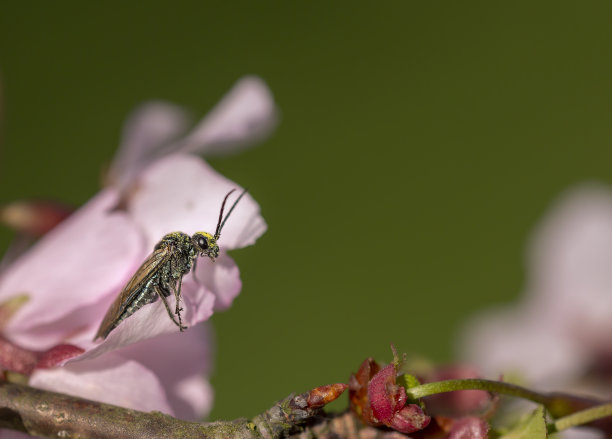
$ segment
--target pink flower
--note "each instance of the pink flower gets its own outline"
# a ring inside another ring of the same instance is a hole
[[[211,368],[210,335],[207,327],[196,324],[206,321],[214,311],[228,308],[241,289],[238,267],[226,251],[253,244],[266,228],[257,203],[248,193],[242,198],[222,231],[220,240],[221,254],[214,264],[204,259],[197,264],[196,281],[191,273],[183,277],[183,321],[190,329],[181,334],[168,316],[161,300],[143,307],[116,328],[101,342],[92,342],[94,335],[110,303],[164,234],[175,230],[191,234],[202,229],[214,233],[222,199],[229,190],[240,187],[216,172],[201,159],[189,154],[232,151],[264,136],[274,125],[275,107],[267,87],[258,78],[248,77],[241,80],[216,108],[186,136],[176,140],[186,125],[186,116],[182,109],[163,103],[153,103],[142,107],[128,119],[121,147],[109,173],[109,185],[81,208],[39,240],[35,246],[12,263],[0,276],[0,321],[6,342],[0,344],[0,362],[3,350],[20,350],[31,366],[30,384],[36,387],[62,392],[145,411],[157,410],[186,419],[198,419],[208,412],[212,402],[212,392],[205,378]]]
[[[461,346],[463,357],[468,361],[482,368],[482,372],[495,377],[502,373],[517,373],[541,390],[577,390],[608,398],[612,387],[612,345],[609,338],[612,333],[612,192],[606,187],[590,185],[572,190],[560,199],[536,230],[529,248],[527,284],[523,298],[519,304],[483,313],[470,323]]]

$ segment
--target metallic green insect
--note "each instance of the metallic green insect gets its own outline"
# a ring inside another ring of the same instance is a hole
[[[161,298],[172,321],[183,331],[188,328],[182,325],[180,301],[182,280],[183,276],[189,272],[195,264],[198,256],[207,256],[213,263],[219,255],[219,247],[217,243],[222,229],[231,213],[246,191],[245,189],[235,201],[225,217],[223,218],[224,207],[229,196],[235,189],[227,193],[222,203],[215,234],[204,232],[196,232],[192,237],[182,232],[173,232],[164,236],[119,294],[108,310],[93,340],[103,339],[124,320],[133,314],[144,305],[154,302]],[[173,315],[166,298],[173,294],[176,299],[176,307]]]

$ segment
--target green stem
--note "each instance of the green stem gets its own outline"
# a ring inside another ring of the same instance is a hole
[[[549,433],[552,433],[588,423],[605,417],[612,416],[612,404],[608,403],[592,407],[557,419],[549,428]]]
[[[547,406],[551,404],[555,399],[551,396],[533,391],[523,387],[508,383],[497,381],[481,379],[459,379],[455,380],[450,380],[428,383],[406,389],[407,397],[414,399],[418,399],[435,394],[461,390],[481,390],[522,398]]]
[[[457,379],[424,384],[406,389],[407,396],[414,400],[440,393],[462,390],[481,390],[525,399],[543,405],[556,420],[549,427],[551,432],[563,430],[572,427],[588,423],[605,417],[612,416],[612,403],[599,403],[595,400],[580,399],[572,396],[559,393],[541,393],[513,384],[497,381],[481,379]]]

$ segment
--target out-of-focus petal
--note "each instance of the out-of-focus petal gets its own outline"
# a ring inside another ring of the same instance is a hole
[[[560,439],[606,439],[605,434],[600,431],[593,428],[585,427],[581,426],[576,428],[571,428],[560,433],[558,435]]]
[[[276,125],[277,113],[272,95],[264,81],[256,76],[248,76],[239,80],[217,105],[179,145],[177,151],[185,153],[203,153],[207,155],[233,153],[246,147],[268,135]]]
[[[223,252],[213,263],[204,259],[198,263],[196,273],[197,279],[205,285],[207,289],[215,295],[215,311],[220,310],[224,310],[230,307],[235,297],[239,294],[242,284],[238,267],[232,258]]]
[[[424,398],[428,413],[432,415],[450,417],[454,418],[463,417],[482,412],[492,401],[492,396],[489,392],[478,390],[460,390],[458,391],[448,392],[432,395]],[[456,379],[479,379],[481,376],[476,369],[470,366],[458,364],[451,365],[434,369],[431,373],[423,377],[419,376],[420,381],[425,383]]]
[[[139,189],[130,201],[129,210],[133,218],[145,232],[150,249],[168,232],[181,231],[191,235],[197,231],[205,231],[214,234],[224,196],[232,189],[238,189],[228,201],[228,208],[239,193],[240,187],[215,171],[202,160],[194,156],[174,154],[158,161],[145,171],[139,181]],[[226,250],[251,245],[266,229],[266,225],[260,213],[259,204],[247,193],[239,202],[222,231],[219,245]]]
[[[157,152],[162,147],[172,141],[185,132],[189,119],[186,113],[181,107],[161,101],[154,101],[142,105],[130,114],[124,127],[121,144],[109,169],[107,179],[110,184],[121,190],[134,179],[135,175],[158,156]]]
[[[142,244],[140,232],[125,214],[120,212],[110,212],[117,199],[115,191],[107,190],[102,192],[82,208],[44,237],[30,250],[5,270],[0,281],[0,302],[16,295],[27,294],[31,298],[8,323],[6,333],[11,335],[22,333],[35,326],[59,320],[80,307],[97,302],[110,291],[118,290],[135,267],[142,253]],[[76,329],[65,327],[66,331]]]
[[[118,354],[146,365],[159,379],[163,383],[166,390],[168,400],[176,416],[182,419],[197,421],[202,419],[209,411],[212,405],[213,394],[206,377],[211,372],[213,360],[212,355],[212,339],[211,328],[205,324],[192,327],[184,333],[163,335],[119,350]]]
[[[449,434],[447,439],[485,439],[488,437],[489,425],[485,420],[477,417],[465,417],[455,421]]]
[[[509,309],[505,310],[490,311],[472,319],[463,334],[459,355],[465,361],[478,366],[480,372],[487,377],[496,378],[503,374],[517,374],[531,383],[537,383],[540,390],[558,390],[559,383],[566,382],[568,376],[574,376],[585,367],[588,357],[581,347],[570,339],[555,332],[548,331],[545,325],[536,319],[524,316],[522,312]]]
[[[574,332],[575,336],[592,345],[608,344],[612,326],[612,245],[612,191],[605,187],[591,185],[580,187],[571,191],[559,200],[536,231],[530,250],[530,273],[527,294],[528,305],[546,316],[544,322],[550,331],[559,328]]]
[[[75,362],[60,368],[35,371],[30,380],[30,385],[41,389],[59,392],[143,411],[159,411],[169,414],[174,414],[158,377],[146,367],[136,361],[126,360],[120,356],[113,353],[87,362]]]
[[[196,421],[201,420],[207,416],[212,408],[214,400],[214,390],[209,381],[198,375],[192,375],[176,383],[173,392],[175,392],[177,399],[182,402],[181,407],[182,407],[181,414],[176,416],[182,419]]]
[[[612,230],[612,192],[606,187],[590,184],[573,189],[559,199],[535,231],[529,249],[529,271],[526,291],[521,304],[504,310],[490,311],[472,320],[463,339],[461,354],[466,360],[483,368],[482,372],[495,376],[505,372],[518,373],[530,382],[537,383],[540,388],[561,390],[582,376],[595,358],[599,349],[609,350],[609,335],[612,330]]]

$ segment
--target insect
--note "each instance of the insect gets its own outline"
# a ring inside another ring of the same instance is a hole
[[[182,279],[196,264],[198,256],[207,256],[213,263],[219,255],[219,247],[217,242],[221,232],[228,218],[240,200],[247,191],[246,189],[241,193],[228,211],[227,215],[223,217],[224,208],[228,197],[236,190],[234,189],[227,193],[222,203],[216,230],[214,236],[206,232],[196,232],[192,237],[182,232],[173,232],[164,236],[119,294],[108,310],[93,340],[104,339],[124,320],[133,314],[144,305],[152,303],[161,298],[170,318],[179,328],[181,332],[188,328],[182,324],[180,303]],[[167,299],[173,293],[176,299],[176,306],[173,314]]]

